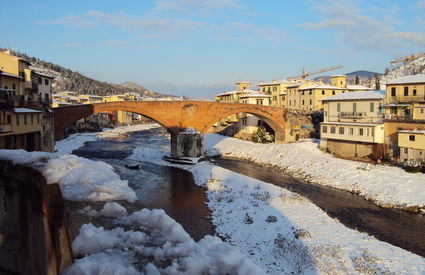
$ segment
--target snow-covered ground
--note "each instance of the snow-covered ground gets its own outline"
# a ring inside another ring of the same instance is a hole
[[[209,154],[222,154],[226,156],[250,160],[260,164],[277,167],[285,170],[294,176],[320,184],[334,187],[356,193],[383,206],[405,208],[416,206],[425,208],[425,174],[415,174],[409,173],[400,168],[383,165],[376,165],[337,158],[318,149],[316,144],[308,141],[304,142],[284,144],[259,144],[213,134],[205,135],[205,147]]]
[[[167,216],[160,210],[142,210],[129,214],[119,205],[106,204],[101,212],[92,214],[118,218],[116,228],[106,229],[88,224],[82,226],[78,237],[74,240],[73,248],[76,255],[85,255],[68,270],[69,274],[110,274],[122,271],[126,274],[136,274],[140,267],[149,274],[173,274],[177,273],[192,274],[206,273],[215,274],[222,272],[245,274],[259,274],[259,270],[246,256],[270,274],[367,274],[424,274],[425,259],[421,257],[367,235],[345,227],[306,199],[285,189],[250,178],[207,163],[203,162],[192,166],[177,166],[192,172],[196,183],[206,188],[209,200],[208,204],[212,212],[212,220],[217,232],[231,247],[212,237],[206,237],[196,244],[181,231],[181,226]],[[425,184],[424,176],[405,173],[402,169],[384,166],[368,166],[362,163],[338,159],[317,149],[315,144],[309,142],[277,145],[273,144],[263,145],[216,135],[206,135],[205,147],[211,154],[218,153],[234,157],[243,158],[285,169],[293,174],[324,184],[355,191],[382,204],[413,205],[418,201],[423,205],[423,188],[417,188],[410,193],[397,185],[407,186]],[[166,152],[140,147],[135,149],[131,159],[151,162],[166,165],[172,165],[160,159]],[[163,263],[173,263],[168,268]],[[169,239],[169,235],[178,237]],[[152,263],[147,263],[146,256]]]
[[[182,165],[173,165],[161,159],[165,152],[140,147],[135,149],[130,159],[135,160],[152,162],[163,165],[175,166],[188,170],[192,173],[197,184],[206,188],[209,201],[208,205],[212,212],[212,221],[218,234],[270,274],[422,274],[425,270],[425,259],[419,256],[384,242],[380,241],[369,235],[347,228],[337,220],[331,218],[322,210],[306,199],[285,189],[238,174],[206,162],[202,162],[192,166]]]

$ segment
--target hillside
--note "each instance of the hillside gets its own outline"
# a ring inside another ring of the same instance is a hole
[[[420,74],[425,74],[425,57],[422,57],[415,60],[409,62],[403,63],[399,66],[394,67],[386,74],[382,77],[382,83],[385,83],[393,79],[395,79],[402,76]]]
[[[127,92],[140,94],[140,96],[155,97],[161,97],[164,95],[151,91],[149,91],[145,88],[134,83],[129,82],[125,82],[121,84],[116,84],[95,80],[85,76],[77,72],[53,63],[44,61],[37,58],[28,56],[28,55],[12,51],[13,55],[26,59],[32,64],[32,69],[38,72],[54,77],[54,79],[52,83],[53,91],[72,91],[78,93],[101,95],[121,94]],[[6,49],[0,49],[1,51]]]
[[[374,74],[377,74],[382,75],[379,73],[362,70],[352,72],[344,74],[347,75],[347,83],[350,84],[355,84],[356,75],[357,76],[359,76],[360,84],[368,86],[372,83],[371,80],[373,78]],[[314,80],[319,81],[320,79],[324,82],[326,83],[330,83],[330,77],[332,76],[322,76],[314,78]]]

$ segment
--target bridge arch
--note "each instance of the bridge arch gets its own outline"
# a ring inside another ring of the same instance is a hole
[[[245,113],[253,115],[260,119],[266,123],[272,128],[275,133],[275,139],[277,143],[283,142],[285,139],[285,124],[282,117],[281,123],[276,122],[270,114],[261,110],[257,110],[254,108],[241,107],[243,108],[234,109],[218,114],[205,125],[201,132],[206,133],[212,128],[214,124],[223,119],[230,116],[240,113]]]
[[[167,130],[171,135],[172,151],[173,153],[173,141],[182,134],[181,130],[192,127],[201,133],[201,140],[197,139],[198,148],[202,148],[202,134],[204,134],[218,121],[231,115],[239,113],[246,113],[251,114],[259,118],[269,125],[275,131],[275,143],[281,143],[285,141],[286,119],[286,111],[284,108],[258,105],[233,103],[226,103],[207,101],[120,101],[118,102],[99,103],[91,104],[54,108],[55,129],[55,139],[62,137],[65,128],[69,127],[73,123],[92,114],[103,112],[124,111],[140,114],[149,118],[155,121]]]

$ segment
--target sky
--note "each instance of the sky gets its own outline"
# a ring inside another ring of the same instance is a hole
[[[338,74],[361,70],[380,72],[391,66],[389,61],[414,53],[425,52],[425,1],[393,0],[359,0],[355,1],[333,0],[266,0],[159,0],[93,1],[87,0],[55,1],[0,0],[0,47],[13,49],[66,67],[98,80],[117,83],[131,81],[158,92],[198,98],[211,98],[216,94],[233,88],[236,81],[251,81],[254,85],[261,81],[268,81],[299,75],[303,67],[308,71],[339,65],[345,67],[325,74]]]

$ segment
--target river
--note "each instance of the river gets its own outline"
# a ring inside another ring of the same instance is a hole
[[[129,181],[129,185],[135,190],[140,202],[148,208],[162,208],[169,215],[182,225],[187,232],[197,241],[205,235],[214,233],[213,226],[208,218],[211,214],[206,204],[207,200],[204,190],[196,185],[191,174],[185,170],[157,165],[143,162],[139,170],[126,169],[125,165],[134,163],[126,159],[135,147],[142,146],[154,149],[169,149],[169,139],[161,128],[137,132],[116,138],[103,139],[99,141],[89,142],[72,153],[94,160],[101,160],[112,165],[121,177]],[[332,218],[337,218],[341,223],[350,228],[373,235],[378,239],[389,243],[425,257],[425,216],[400,210],[383,208],[378,206],[358,195],[324,186],[301,182],[283,173],[242,160],[217,158],[215,164],[216,165],[253,178],[282,187],[306,197],[323,210]]]

